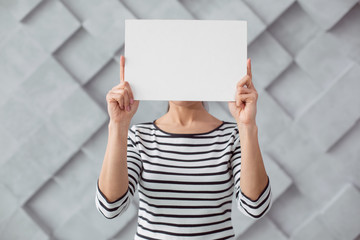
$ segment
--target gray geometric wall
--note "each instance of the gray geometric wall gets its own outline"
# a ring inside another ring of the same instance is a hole
[[[124,48],[124,18],[188,19],[236,19],[248,21],[248,55],[252,60],[253,82],[259,94],[257,116],[261,152],[272,183],[274,204],[268,214],[258,221],[248,218],[233,208],[233,223],[237,239],[331,239],[335,240],[360,239],[360,12],[360,3],[356,0],[195,0],[0,0],[0,194],[0,239],[126,239],[133,239],[137,222],[137,198],[122,216],[108,221],[97,211],[94,201],[96,180],[100,172],[107,142],[107,124],[109,120],[106,107],[105,94],[119,82],[119,58]],[[167,101],[142,101],[131,124],[153,120],[166,113]],[[208,111],[222,120],[233,121],[225,102],[208,102]]]

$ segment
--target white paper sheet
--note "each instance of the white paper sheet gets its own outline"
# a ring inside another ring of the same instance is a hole
[[[125,19],[125,47],[124,51],[125,61],[125,81],[129,81],[135,100],[195,101],[234,101],[237,83],[246,73],[247,47],[247,22],[238,20],[197,20]]]

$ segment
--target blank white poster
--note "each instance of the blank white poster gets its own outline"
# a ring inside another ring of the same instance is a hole
[[[129,81],[135,100],[212,101],[234,101],[237,83],[246,73],[247,47],[247,22],[238,20],[181,20],[173,19],[169,20],[151,19],[125,19],[125,47],[124,51],[125,61],[125,81]]]

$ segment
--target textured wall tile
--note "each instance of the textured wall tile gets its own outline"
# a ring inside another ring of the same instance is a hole
[[[334,157],[322,154],[317,158],[312,159],[312,162],[308,164],[307,168],[297,175],[293,177],[294,182],[297,186],[300,191],[315,203],[318,209],[324,206],[324,203],[329,202],[337,192],[341,190],[342,186],[348,181],[347,177],[342,175],[338,170],[338,166],[331,164],[332,158]],[[340,161],[343,159],[338,159],[338,163]]]
[[[360,89],[360,83],[359,79],[360,73],[360,67],[356,66],[351,69],[338,81],[329,89],[308,109],[304,115],[295,122],[311,135],[318,146],[325,151],[331,147],[354,123],[359,117],[360,113],[360,97],[358,89]],[[339,117],[335,117],[335,113],[340,114]]]
[[[4,129],[16,139],[18,139],[22,141],[26,141],[30,136],[34,132],[42,125],[44,121],[42,118],[40,113],[32,110],[32,108],[26,105],[26,101],[20,97],[15,96],[17,95],[12,95],[0,108],[0,121]]]
[[[5,164],[2,165],[0,169],[0,179],[2,179],[2,183],[13,193],[21,204],[29,198],[50,176],[51,172],[47,172],[45,167],[41,166],[38,161],[38,155],[41,154],[42,150],[41,148],[31,146],[32,142],[27,142],[18,148],[20,149],[12,155]],[[28,148],[32,147],[32,149]]]
[[[360,4],[358,4],[349,11],[347,15],[342,18],[331,30],[330,32],[347,44],[343,44],[342,47],[345,47],[347,54],[360,64],[360,33],[359,29],[360,19]]]
[[[1,44],[0,49],[0,68],[2,83],[5,82],[7,91],[11,91],[33,71],[39,66],[46,57],[45,51],[41,47],[38,43],[31,38],[22,28],[17,29],[19,30],[7,37],[6,41]]]
[[[22,98],[34,109],[36,109],[47,117],[70,95],[73,91],[79,87],[79,85],[63,67],[54,59],[50,56],[40,65],[32,75],[23,82],[15,92],[16,95]]]
[[[289,239],[294,240],[305,240],[303,239],[310,240],[336,240],[338,239],[333,236],[332,236],[328,229],[325,227],[323,223],[319,218],[317,214],[314,214],[296,229]]]
[[[97,41],[89,34],[85,30],[81,29],[72,36],[55,54],[56,57],[63,66],[75,76],[77,80],[84,84],[100,70],[112,56],[112,55],[108,53],[106,49],[102,43]]]
[[[130,239],[134,238],[135,232],[136,234],[137,222],[137,218],[133,218],[131,222],[129,222],[127,226],[124,228],[123,228],[121,232],[118,232],[114,238],[111,239],[115,240]]]
[[[6,9],[10,10],[10,11],[14,16],[17,20],[21,20],[39,4],[42,0],[2,0],[0,3],[0,5],[4,7]]]
[[[9,91],[9,88],[14,87],[12,86],[8,88],[7,87],[7,86],[10,81],[3,81],[1,82],[2,86],[0,89],[0,108],[6,101],[7,103],[8,98],[11,96],[12,92]],[[13,84],[12,82],[11,84]]]
[[[2,182],[14,195],[17,199],[20,204],[26,201],[50,176],[36,163],[29,153],[22,151],[17,151],[7,162],[1,166],[0,171],[0,175]]]
[[[108,0],[104,1],[94,9],[90,16],[83,22],[83,26],[97,41],[102,43],[106,47],[109,52],[113,52],[119,49],[123,45],[124,41],[125,28],[125,24],[124,19],[130,19],[135,18],[132,13],[127,10],[118,0]]]
[[[291,124],[291,119],[275,101],[270,96],[266,91],[262,91],[258,90],[258,99],[257,106],[258,112],[256,117],[256,121],[259,129],[258,137],[260,145],[265,148],[268,144],[272,143],[275,138]],[[257,89],[256,82],[254,84]]]
[[[307,74],[297,66],[297,64],[293,63],[266,89],[271,95],[286,111],[292,118],[297,118],[305,110],[307,106],[311,104],[314,98],[315,98],[320,94],[322,90]]]
[[[61,0],[64,5],[69,9],[70,9],[73,14],[82,22],[88,18],[91,17],[92,11],[102,4],[103,4],[104,1],[102,0],[75,0],[77,1],[69,0]]]
[[[11,132],[6,131],[1,125],[0,127],[0,150],[1,154],[0,161],[0,166],[6,162],[12,154],[14,154],[20,144],[16,138],[11,133]]]
[[[152,1],[146,0],[121,0],[134,14],[138,18],[151,19],[155,18],[166,19],[193,19],[193,17],[181,3],[177,0],[169,0],[165,1],[159,0],[150,0]]]
[[[248,44],[250,43],[265,30],[265,25],[253,11],[245,4],[241,1],[231,0],[224,1],[220,0],[210,0],[212,1],[204,0],[197,1],[187,0],[180,0],[184,5],[196,18],[203,19],[218,19],[241,20],[246,20],[248,23]]]
[[[270,24],[284,12],[289,6],[295,2],[295,0],[275,0],[267,1],[265,5],[264,2],[260,0],[244,0],[251,8],[254,12],[258,14],[263,21],[267,24]]]
[[[6,225],[6,222],[9,221],[10,217],[16,212],[17,208],[19,208],[20,207],[16,198],[12,193],[7,187],[0,183],[1,201],[2,204],[0,206],[0,226],[3,226]],[[1,233],[1,227],[0,228],[0,235]]]
[[[18,22],[8,10],[8,9],[3,7],[0,2],[0,46],[5,39],[14,32],[17,31],[20,26],[20,25]]]
[[[124,44],[120,49],[116,51],[113,57],[113,58],[118,65],[120,65],[120,56],[123,55],[124,57],[124,46],[125,48]],[[119,68],[118,71],[120,70]]]
[[[104,110],[107,110],[107,106],[106,95],[113,87],[119,84],[120,84],[120,64],[113,60],[112,60],[97,73],[84,87],[85,89],[96,101]],[[131,87],[131,82],[130,85]]]
[[[290,187],[292,183],[292,179],[285,173],[275,161],[271,159],[271,157],[266,154],[262,154],[263,159],[265,167],[269,177],[271,183],[272,197],[273,201],[277,201],[275,200],[281,195]]]
[[[68,10],[64,6],[60,1],[56,0],[46,0],[37,8],[35,13],[31,14],[24,22],[25,29],[29,32],[29,34],[41,44],[44,49],[51,53],[55,50],[69,37],[80,27],[80,24]]]
[[[45,234],[41,228],[32,220],[22,208],[19,208],[12,216],[9,220],[4,227],[2,232],[0,233],[2,239],[31,239],[33,240],[38,239],[42,240],[43,239],[47,239],[46,235]]]
[[[96,133],[94,133],[92,137],[81,147],[81,151],[87,156],[89,161],[91,161],[91,166],[96,173],[100,174],[100,173],[105,154],[107,144],[108,132],[108,121],[102,125]]]
[[[293,183],[287,190],[278,200],[273,203],[271,212],[269,212],[269,216],[281,229],[286,235],[290,236],[294,230],[298,228],[299,225],[316,211],[316,207],[305,195],[298,191],[297,187]]]
[[[47,124],[54,126],[58,131],[59,134],[63,136],[72,144],[76,147],[80,147],[105,121],[107,117],[105,112],[86,94],[82,88],[79,88],[71,94],[51,116]]]
[[[46,233],[43,231],[40,231],[36,232],[36,233],[33,238],[30,239],[32,240],[51,240],[51,237],[48,236],[47,233]]]
[[[44,124],[35,132],[23,146],[21,146],[22,150],[26,152],[31,154],[32,159],[41,166],[42,170],[52,175],[61,167],[76,150],[76,149],[72,144],[67,142],[66,139],[62,138],[54,127]]]
[[[355,61],[360,65],[360,43],[358,43],[358,44],[354,46],[355,47],[351,49],[349,53],[349,57]]]
[[[79,211],[71,216],[69,220],[65,222],[62,226],[56,229],[53,233],[54,238],[57,239],[61,240],[72,239],[105,239],[103,235],[98,231],[84,215],[84,214]],[[94,198],[93,197],[92,201],[94,205]]]
[[[357,3],[357,0],[344,0],[340,1],[336,0],[297,0],[301,5],[311,16],[315,20],[325,29],[328,30],[346,14],[351,8],[353,6]]]
[[[48,231],[52,232],[64,223],[76,212],[79,205],[78,199],[73,197],[66,189],[61,187],[55,182],[51,179],[26,203],[25,208],[29,213],[41,223]]]
[[[337,169],[339,173],[343,176],[345,176],[348,181],[351,182],[357,186],[360,186],[360,149],[356,143],[360,141],[360,121],[358,120],[354,125],[341,139],[337,144],[333,147],[329,151],[334,158],[330,159],[332,161],[328,163],[337,165]],[[338,164],[338,159],[341,159],[341,164]]]
[[[260,36],[249,46],[248,51],[248,55],[251,59],[253,80],[255,87],[258,89],[267,87],[276,77],[290,65],[292,58],[288,53],[269,33],[265,31],[261,36]]]
[[[93,164],[89,158],[81,151],[78,151],[56,174],[53,178],[60,187],[64,190],[69,197],[70,195],[72,199],[76,199],[77,205],[82,205],[87,202],[88,199],[94,197],[94,186],[93,181],[97,178],[99,174],[98,169],[93,168]]]
[[[324,33],[319,35],[315,38],[307,45],[302,49],[296,57],[296,61],[299,66],[305,71],[309,73],[313,78],[322,88],[326,88],[345,73],[354,63],[348,59],[342,51],[340,51],[341,47],[341,43],[330,33]]]
[[[287,238],[267,217],[263,217],[265,218],[258,220],[258,223],[253,225],[243,234],[237,239],[240,240],[248,240],[253,239],[262,240],[271,239],[282,240],[286,240]]]
[[[313,141],[308,133],[304,132],[300,127],[295,124],[293,124],[284,131],[276,136],[272,142],[265,146],[266,150],[279,164],[290,176],[295,176],[299,174],[311,164],[321,156],[323,155],[323,152],[319,150],[315,145],[314,147]]]
[[[269,27],[269,30],[279,43],[281,43],[292,55],[296,55],[298,51],[302,49],[320,30],[318,26],[306,12],[295,2],[288,10]]]
[[[320,214],[319,217],[321,220],[332,233],[340,239],[354,239],[360,232],[360,210],[359,206],[360,200],[360,193],[358,189],[351,184],[348,184],[343,187],[323,209]]]

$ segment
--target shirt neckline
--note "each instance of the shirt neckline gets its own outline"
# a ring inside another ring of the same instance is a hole
[[[173,136],[192,136],[203,135],[211,133],[217,130],[225,124],[225,121],[221,121],[223,122],[218,126],[212,130],[208,131],[209,132],[199,133],[171,133],[161,129],[155,124],[156,119],[152,121],[152,124],[155,128],[156,129],[163,133]]]

